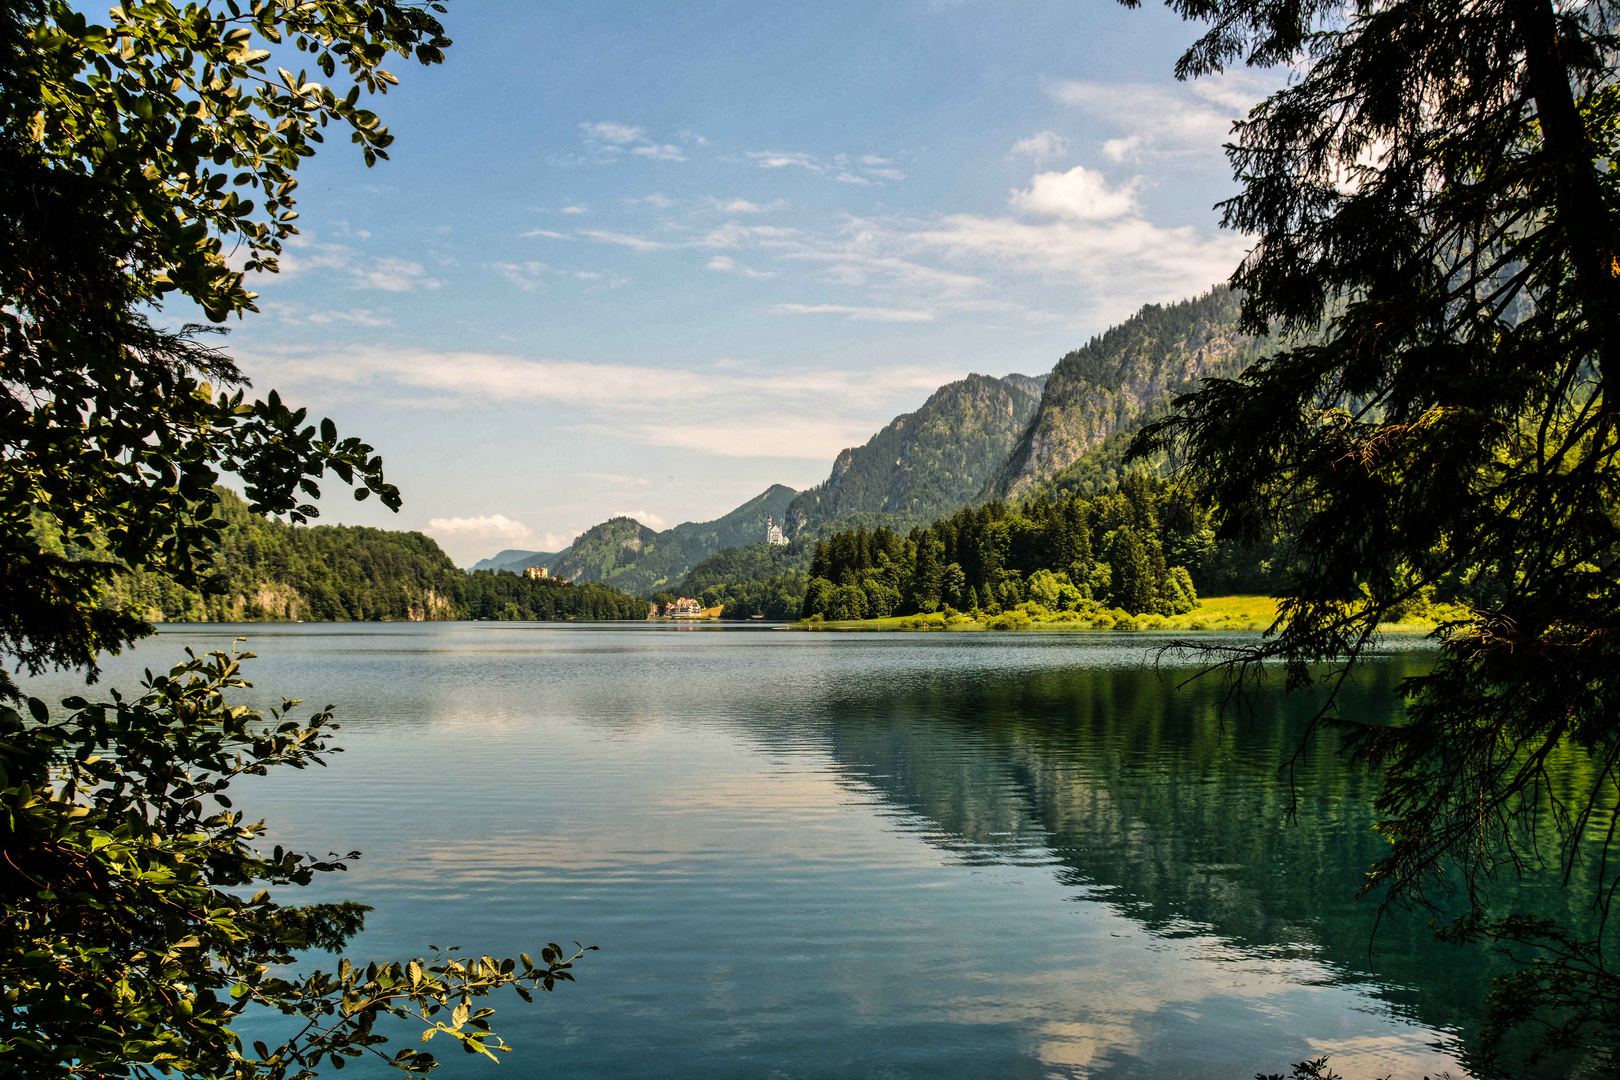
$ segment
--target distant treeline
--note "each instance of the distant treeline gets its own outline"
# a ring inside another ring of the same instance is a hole
[[[253,514],[236,494],[221,489],[218,514],[226,523],[203,590],[184,589],[167,577],[142,573],[121,574],[106,598],[107,604],[137,603],[168,621],[326,621],[488,619],[645,619],[647,603],[606,585],[531,579],[506,572],[464,574],[432,539],[419,533],[348,526],[294,526]]]
[[[902,533],[886,526],[846,529],[812,545],[771,548],[758,545],[721,552],[692,570],[682,587],[686,595],[699,596],[705,605],[725,604],[724,617],[853,619],[953,610],[994,614],[1033,602],[1050,611],[1108,608],[1137,614],[1178,614],[1195,608],[1198,596],[1267,591],[1279,582],[1283,545],[1242,550],[1216,541],[1208,512],[1175,486],[1144,473],[1127,473],[1122,480],[1095,494],[1040,495],[1014,507],[994,501]]]

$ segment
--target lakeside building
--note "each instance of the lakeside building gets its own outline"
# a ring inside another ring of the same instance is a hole
[[[672,617],[695,617],[700,615],[702,610],[700,602],[695,599],[682,597],[670,603],[667,608],[667,614]]]

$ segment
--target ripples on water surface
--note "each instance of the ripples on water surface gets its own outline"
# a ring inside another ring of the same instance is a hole
[[[1277,767],[1294,750],[1309,701],[1262,697],[1252,717],[1220,719],[1214,685],[1175,690],[1176,669],[1152,670],[1150,635],[801,634],[758,628],[585,627],[513,624],[173,626],[109,666],[103,683],[132,689],[141,665],[167,666],[184,645],[216,649],[247,635],[261,705],[285,695],[337,706],[346,751],[328,767],[245,783],[237,804],[270,820],[272,841],[317,852],[363,850],[352,869],[304,892],[307,899],[354,898],[376,907],[352,955],[383,958],[420,953],[430,941],[506,956],[553,939],[601,945],[578,967],[579,981],[529,1007],[504,999],[496,1026],[516,1050],[497,1068],[453,1053],[437,1075],[620,1077],[1247,1077],[1325,1052],[1348,1078],[1461,1071],[1444,1046],[1478,1008],[1478,958],[1431,944],[1423,926],[1385,924],[1369,957],[1373,909],[1349,899],[1379,847],[1366,810],[1368,779],[1349,773],[1326,747],[1309,750],[1295,772],[1307,800],[1298,826],[1283,823],[1288,791]],[[1349,699],[1358,716],[1388,716],[1399,679],[1427,662],[1414,651],[1393,654],[1366,669]]]

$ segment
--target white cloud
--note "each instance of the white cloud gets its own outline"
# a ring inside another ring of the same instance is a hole
[[[345,325],[368,327],[382,327],[394,325],[393,320],[370,309],[355,308],[344,311],[336,310],[309,310],[301,305],[260,301],[259,306],[265,314],[281,322],[293,325],[309,325],[320,326]]]
[[[562,208],[560,212],[571,215],[580,215],[589,213],[589,207],[581,204],[573,204]]]
[[[763,151],[748,151],[745,156],[754,160],[759,167],[770,169],[790,167],[802,167],[814,172],[824,172],[824,168],[809,154],[801,152]]]
[[[863,170],[870,175],[862,175],[851,167],[850,156],[842,153],[832,155],[829,164],[809,153],[797,151],[771,151],[745,151],[745,156],[756,163],[759,168],[774,169],[794,167],[802,168],[814,173],[827,176],[837,182],[866,186],[874,183],[870,176],[891,180],[904,180],[905,174],[896,168],[868,167]],[[861,159],[864,166],[887,166],[891,164],[890,159],[867,155]]]
[[[1101,174],[1079,165],[1063,173],[1049,172],[1036,174],[1029,189],[1014,191],[1011,202],[1016,209],[1045,216],[1086,220],[1105,220],[1121,217],[1138,209],[1135,193],[1140,184],[1139,179],[1121,187],[1111,187]]]
[[[932,312],[920,310],[906,310],[833,304],[813,304],[783,303],[772,306],[771,311],[775,314],[839,314],[847,316],[849,321],[869,321],[899,323],[928,322],[935,318]]]
[[[532,530],[521,522],[499,514],[477,517],[463,517],[431,518],[424,532],[438,539],[483,539],[515,542],[527,539],[534,535]]]
[[[705,268],[712,271],[731,273],[738,273],[746,277],[757,279],[769,279],[777,276],[775,272],[769,272],[759,271],[749,267],[742,266],[729,256],[717,255],[710,259]]]
[[[660,209],[667,209],[674,205],[674,201],[660,192],[655,192],[650,195],[638,198],[628,198],[624,201],[630,204],[643,203],[654,206]]]
[[[690,242],[690,246],[705,248],[735,248],[751,243],[760,243],[769,246],[781,246],[789,242],[791,238],[797,235],[797,230],[775,226],[762,225],[746,226],[735,223],[727,223],[711,230],[699,239]]]
[[[1061,103],[1078,108],[1123,133],[1102,143],[1102,153],[1113,161],[1134,161],[1145,157],[1169,155],[1219,156],[1230,135],[1232,123],[1244,116],[1253,104],[1280,86],[1280,76],[1245,72],[1230,72],[1174,86],[1065,80],[1049,86],[1049,95]]]
[[[686,161],[687,159],[681,148],[672,144],[650,144],[633,147],[631,153],[656,160],[679,161]]]
[[[550,230],[540,229],[536,229],[522,232],[520,236],[525,238],[540,237],[561,240],[571,240],[574,238],[566,234]]]
[[[951,215],[934,224],[894,237],[897,243],[934,251],[981,266],[987,263],[1040,278],[1077,283],[1086,287],[1084,316],[1093,324],[1119,319],[1144,303],[1174,301],[1202,291],[1229,276],[1248,248],[1247,238],[1229,233],[1207,234],[1189,226],[1163,227],[1133,216],[1110,220],[1062,219],[1032,224],[1008,218]]]
[[[241,354],[246,369],[272,378],[285,393],[292,388],[333,400],[362,394],[397,408],[557,406],[570,424],[650,445],[682,447],[725,456],[768,456],[829,459],[846,446],[862,443],[898,412],[917,407],[936,387],[966,374],[955,367],[901,366],[863,370],[815,368],[782,371],[740,365],[691,369],[529,358],[494,353],[453,352],[357,345],[346,348],[296,347]],[[705,417],[702,424],[670,424],[671,411],[687,411]]]
[[[543,262],[529,261],[521,263],[513,263],[499,262],[490,264],[490,267],[511,284],[524,291],[529,292],[543,291],[545,287],[543,277],[557,272]]]
[[[603,230],[581,230],[580,235],[603,242],[627,247],[642,252],[667,249],[673,245],[666,242],[653,240],[628,234]]]
[[[280,273],[276,275],[254,274],[254,286],[273,284],[277,280],[288,281],[305,274],[326,272],[347,278],[349,286],[354,289],[399,292],[438,289],[443,283],[428,275],[422,263],[393,256],[374,256],[345,245],[318,241],[312,232],[289,238],[280,260]]]
[[[756,214],[779,208],[787,204],[783,200],[778,200],[769,204],[758,204],[742,198],[720,199],[711,198],[710,203],[717,209],[726,213],[749,214]]]
[[[1029,137],[1017,141],[1012,148],[1012,153],[1030,156],[1038,160],[1061,158],[1067,154],[1069,149],[1068,140],[1052,131],[1044,130]]]
[[[654,160],[673,161],[687,161],[686,155],[681,147],[668,143],[661,143],[647,136],[645,128],[614,122],[580,123],[587,145],[594,156],[576,160],[603,162],[623,160],[620,156],[623,152]],[[706,144],[706,140],[696,140],[700,146]]]
[[[609,513],[608,518],[625,517],[631,518],[656,531],[661,531],[667,528],[667,523],[662,517],[644,510],[619,510]]]
[[[579,125],[589,138],[613,145],[624,145],[641,141],[646,131],[642,128],[609,121],[591,123],[583,123]]]

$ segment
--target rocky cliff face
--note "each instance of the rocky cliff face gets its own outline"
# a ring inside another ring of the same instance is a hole
[[[799,535],[822,524],[860,513],[889,513],[908,520],[929,521],[975,497],[1027,427],[1040,399],[1041,380],[1018,374],[995,378],[976,374],[938,389],[918,411],[899,416],[863,446],[846,449],[837,456],[827,481],[799,495],[787,509],[788,535]]]
[[[1233,377],[1264,353],[1266,339],[1238,333],[1239,300],[1223,285],[1201,297],[1171,305],[1147,305],[1135,315],[1063,358],[1047,379],[1040,405],[1029,425],[979,495],[985,498],[1015,499],[1067,467],[1115,433],[1133,431],[1165,412],[1174,396],[1194,389],[1206,377]]]

